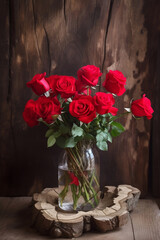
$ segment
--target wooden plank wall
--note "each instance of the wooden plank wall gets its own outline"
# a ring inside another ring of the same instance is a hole
[[[155,197],[160,197],[160,141],[160,87],[160,13],[159,15],[160,7],[160,1],[147,1],[144,8],[144,12],[146,16],[145,23],[148,29],[148,41],[147,62],[149,66],[149,70],[147,74],[149,81],[148,86],[144,84],[145,88],[151,88],[150,94],[153,100],[154,110],[155,110],[154,117],[151,123],[151,127],[150,154],[150,162],[149,173],[150,185],[151,191]]]
[[[0,32],[1,38],[0,47],[1,53],[0,58],[1,80],[0,94],[1,98],[0,105],[0,137],[1,141],[0,148],[0,195],[14,196],[19,195],[30,195],[47,186],[57,186],[57,163],[61,148],[46,149],[45,127],[39,127],[31,128],[27,127],[22,118],[22,114],[26,101],[31,98],[36,99],[35,95],[26,86],[26,82],[30,80],[36,73],[47,72],[47,75],[54,74],[63,74],[75,76],[78,69],[84,65],[93,64],[99,67],[104,72],[100,82],[104,82],[105,74],[109,69],[122,71],[127,78],[126,93],[117,99],[117,107],[121,110],[128,105],[131,98],[138,98],[145,92],[149,98],[153,99],[153,103],[158,111],[157,101],[159,97],[158,95],[155,68],[158,57],[157,53],[159,28],[157,24],[159,0],[150,1],[104,0],[83,0],[79,1],[73,0],[15,0],[1,0],[0,14],[1,18],[0,25]],[[101,185],[131,184],[142,191],[143,196],[147,194],[148,185],[149,147],[151,124],[153,129],[152,148],[154,157],[151,161],[155,190],[158,183],[157,177],[159,173],[155,166],[160,166],[157,162],[157,156],[153,149],[159,145],[157,134],[158,114],[152,122],[145,119],[137,121],[129,117],[121,121],[126,126],[126,132],[114,141],[109,147],[109,152],[100,152],[101,160]]]

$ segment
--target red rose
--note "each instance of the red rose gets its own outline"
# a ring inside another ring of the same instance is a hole
[[[82,93],[86,95],[91,95],[91,89],[90,88],[88,89],[81,81],[77,80],[76,81],[76,88],[78,93]]]
[[[126,83],[126,79],[123,74],[119,71],[118,70],[114,71],[110,70],[109,73],[106,74],[106,78],[104,82],[103,83],[103,87],[109,92],[116,94],[116,95],[120,96],[127,90],[124,87],[124,86]]]
[[[70,104],[69,107],[69,111],[71,115],[79,119],[79,121],[81,121],[85,123],[88,123],[92,121],[96,116],[96,112],[95,107],[93,102],[93,98],[90,96],[80,95],[76,95],[73,100]]]
[[[85,66],[79,69],[77,73],[78,77],[78,80],[82,82],[80,83],[85,86],[87,85],[89,86],[93,86],[97,85],[99,77],[103,74],[101,73],[99,68],[93,65],[88,65],[86,66]]]
[[[32,127],[36,125],[38,125],[38,120],[39,116],[36,112],[36,102],[33,100],[29,100],[26,105],[23,113],[23,117],[26,122],[28,125],[28,126]]]
[[[141,117],[145,116],[149,119],[153,118],[152,117],[152,115],[154,111],[151,106],[151,102],[146,96],[145,98],[145,93],[142,98],[134,101],[132,102],[131,107],[132,114],[137,117]]]
[[[48,83],[45,78],[46,73],[42,73],[44,74],[37,74],[33,77],[31,81],[27,83],[27,86],[32,88],[33,92],[38,95],[40,96],[41,95],[48,91],[50,88],[49,84]]]
[[[62,98],[68,98],[74,95],[76,91],[75,83],[76,79],[74,77],[70,76],[65,76],[53,75],[48,78],[47,79],[48,82],[53,92],[53,93],[58,94],[60,94]]]
[[[115,101],[115,99],[114,99],[112,94],[108,94],[103,92],[97,92],[95,96],[93,97],[94,101],[94,104],[96,108],[97,113],[102,114],[111,113],[112,115],[116,115],[118,110],[117,108],[111,106],[114,105]]]
[[[41,98],[40,96],[36,102],[37,105],[36,110],[37,114],[46,122],[49,124],[53,122],[54,121],[53,118],[54,115],[59,115],[61,112],[60,104],[57,98],[58,97],[48,97],[46,98],[45,96],[41,96]]]
[[[77,177],[71,172],[68,172],[69,175],[72,181],[71,183],[70,181],[70,185],[75,184],[73,185],[79,186],[79,181]]]

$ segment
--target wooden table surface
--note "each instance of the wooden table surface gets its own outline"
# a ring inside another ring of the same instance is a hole
[[[104,234],[95,233],[87,233],[77,239],[84,240],[90,240],[88,239],[97,240],[97,239],[104,240],[160,240],[160,210],[158,206],[154,200],[148,199],[146,200],[139,200],[138,204],[132,213],[130,213],[129,220],[127,224],[116,231],[112,231]],[[0,240],[21,240],[25,239],[30,240],[48,240],[52,238],[46,236],[42,236],[37,233],[34,229],[30,227],[31,217],[31,197],[16,197],[12,198],[4,197],[0,197]]]

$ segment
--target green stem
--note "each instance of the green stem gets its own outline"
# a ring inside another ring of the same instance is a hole
[[[88,188],[92,191],[94,199],[95,199],[96,203],[98,203],[97,194],[89,182],[82,170],[79,165],[79,164],[75,158],[74,155],[73,151],[71,149],[67,148],[66,150],[70,155],[72,159],[76,165],[81,175],[85,181],[88,186]]]
[[[130,112],[127,112],[123,113],[117,116],[110,118],[109,121],[110,122],[120,118],[127,114],[132,113]]]
[[[89,86],[87,89],[87,94],[89,97]]]
[[[67,149],[67,150],[74,161],[75,165],[76,164],[79,171],[89,186],[91,187],[89,182],[85,175],[84,174],[78,163],[74,157],[74,154],[72,150],[71,149]]]
[[[76,208],[76,203],[75,205],[76,201],[76,195],[74,185],[71,185],[72,196],[73,200],[73,205],[74,211]]]
[[[91,201],[90,202],[90,197],[87,190],[85,186],[85,182],[83,186],[86,198],[86,202],[90,203],[92,207],[94,207]]]
[[[95,182],[99,188],[99,184],[96,177],[94,172],[93,171],[90,182],[91,186],[93,183],[94,180]]]
[[[96,177],[94,173],[93,172],[93,177],[97,185],[98,186],[99,186],[99,182],[98,182]]]
[[[66,195],[68,191],[68,183],[64,188],[59,195],[61,199],[60,202],[61,207],[62,205],[62,204]]]
[[[46,122],[41,118],[39,119],[38,120],[38,121],[43,123],[44,124],[48,127],[51,127],[49,126],[51,125]]]
[[[83,167],[83,163],[78,151],[78,147],[76,145],[75,149],[76,147],[76,151],[77,155],[82,167]]]

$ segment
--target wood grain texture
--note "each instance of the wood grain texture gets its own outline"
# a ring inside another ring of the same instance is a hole
[[[1,52],[0,57],[0,70],[1,74],[0,89],[0,126],[1,124],[0,133],[0,178],[1,185],[1,189],[4,193],[6,188],[7,190],[7,183],[9,180],[7,176],[9,173],[9,162],[12,158],[13,150],[13,142],[11,139],[12,132],[11,121],[11,105],[9,99],[9,95],[11,90],[10,85],[11,78],[10,77],[10,70],[9,66],[10,60],[10,42],[9,38],[10,34],[9,27],[9,5],[8,1],[2,0],[0,4],[1,4],[0,11],[1,20],[0,21],[0,37],[1,35],[0,48]],[[9,147],[10,151],[9,153],[8,149]],[[10,139],[10,141],[7,140]],[[7,164],[5,163],[8,162]]]
[[[48,236],[40,235],[32,228],[31,227],[31,207],[30,209],[31,198],[29,197],[11,198],[6,198],[2,197],[4,198],[0,198],[0,232],[1,240],[7,240],[5,239],[16,240],[21,240],[25,239],[36,240],[48,240]],[[99,235],[98,233],[88,233],[77,239],[87,240],[90,239],[99,239],[100,236],[102,240],[105,239],[110,239],[111,240],[116,238],[118,240],[129,240],[127,239],[133,240],[133,235],[132,231],[131,222],[129,221],[128,223],[119,230],[111,233],[103,234]],[[3,208],[3,214],[2,216],[1,212]],[[60,239],[64,240],[64,237]]]
[[[151,240],[149,239],[159,240],[160,238],[160,211],[156,203],[152,200],[143,200],[143,202],[139,202],[139,205],[137,210],[136,208],[133,212],[131,216],[134,230],[135,238],[136,239],[142,239]]]
[[[1,38],[0,51],[1,84],[0,93],[1,98],[0,105],[0,121],[1,125],[0,134],[0,196],[30,195],[35,192],[39,192],[45,187],[57,187],[57,163],[61,148],[47,149],[45,135],[45,127],[28,128],[22,118],[22,113],[26,102],[31,98],[36,99],[35,95],[26,87],[26,83],[37,73],[44,72],[51,74],[63,74],[75,76],[78,69],[84,65],[93,64],[101,68],[104,74],[101,79],[102,84],[106,72],[110,69],[117,69],[122,71],[127,78],[126,92],[117,102],[117,107],[121,110],[127,106],[132,97],[139,98],[144,91],[148,97],[155,97],[156,110],[158,113],[158,91],[154,94],[157,84],[155,73],[155,68],[157,61],[157,52],[159,27],[158,22],[158,0],[151,1],[103,0],[83,1],[69,0],[24,0],[8,1],[2,0],[0,10],[1,15],[0,28]],[[143,197],[148,192],[148,172],[149,158],[150,122],[146,119],[138,121],[133,120],[129,117],[122,121],[127,131],[109,145],[109,152],[100,152],[101,160],[101,186],[107,185],[130,184],[140,189]],[[153,127],[153,149],[154,153],[153,170],[155,193],[159,183],[159,165],[156,150],[159,145],[158,131]],[[158,125],[158,114],[154,121],[154,126]]]
[[[129,103],[132,98],[137,99],[141,97],[143,93],[149,94],[149,83],[147,78],[148,66],[146,63],[147,41],[147,37],[148,31],[145,25],[145,19],[146,17],[143,12],[144,2],[136,0],[137,1],[113,1],[106,40],[106,57],[104,63],[103,72],[107,72],[109,69],[113,70],[117,69],[123,72],[127,78],[126,93],[117,99],[117,106],[122,112],[124,107],[128,107]],[[143,119],[137,121],[129,115],[120,122],[124,124],[126,130],[124,134],[114,140],[112,144],[108,147],[110,148],[107,154],[102,153],[102,163],[103,169],[105,168],[106,177],[103,181],[108,184],[107,181],[115,185],[119,183],[127,183],[137,187],[142,191],[142,196],[146,195],[148,188],[148,175],[149,153],[150,126],[150,122]],[[143,87],[145,83],[146,88]]]
[[[45,136],[45,127],[29,129],[22,118],[22,114],[25,104],[29,98],[37,98],[25,85],[37,72],[47,72],[47,74],[60,74],[75,75],[78,68],[88,63],[100,66],[103,59],[105,31],[101,31],[99,27],[101,24],[102,30],[106,28],[110,1],[93,1],[90,5],[90,1],[58,1],[47,0],[47,4],[42,1],[31,1],[19,0],[15,2],[11,1],[6,11],[10,9],[9,31],[12,37],[8,37],[10,42],[9,65],[10,72],[9,89],[9,109],[7,111],[9,122],[3,124],[2,140],[5,147],[1,150],[3,164],[0,171],[4,172],[4,177],[1,173],[1,195],[22,195],[26,194],[30,195],[34,192],[40,191],[44,186],[53,187],[57,185],[57,163],[59,154],[61,150],[57,148],[53,149],[47,149]],[[2,79],[5,83],[7,77]],[[5,102],[2,107],[5,109]],[[11,127],[12,132],[8,132]],[[96,45],[99,40],[99,46]],[[4,103],[5,101],[5,93],[4,95]],[[3,118],[1,122],[5,122]],[[6,183],[6,188],[3,183]]]
[[[160,109],[160,81],[159,77],[160,71],[160,18],[159,12],[160,8],[160,2],[155,0],[151,2],[147,1],[145,6],[144,9],[148,18],[146,18],[146,25],[149,29],[148,34],[148,49],[149,49],[147,53],[148,57],[149,70],[147,76],[148,74],[148,79],[151,79],[151,83],[150,86],[151,90],[150,93],[153,100],[154,114],[152,121],[151,145],[150,162],[150,173],[149,177],[152,181],[151,180],[150,186],[152,193],[155,197],[160,197],[160,177],[159,179],[160,171],[160,163],[159,159],[160,153],[160,137],[159,139],[160,133],[160,128],[159,124],[160,114],[159,108]],[[150,4],[151,8],[155,6],[156,4],[156,7],[153,12],[150,11],[148,7]],[[153,55],[149,56],[149,53],[149,51]],[[151,60],[151,57],[152,56],[153,60]]]
[[[117,230],[102,234],[96,233],[98,232],[86,233],[80,237],[74,239],[87,240],[91,239],[96,240],[100,240],[98,239],[107,240],[158,240],[159,238],[160,220],[159,222],[160,211],[154,201],[155,200],[139,200],[138,204],[134,210],[130,215],[128,223],[119,229]],[[48,240],[48,236],[39,235],[34,229],[30,227],[31,223],[31,197],[26,197],[12,198],[0,197],[0,232],[1,240],[21,240],[25,239],[36,240]],[[64,240],[64,238],[61,239]]]
[[[58,202],[58,193],[59,189],[49,188],[44,189],[41,193],[33,195],[33,201],[32,226],[36,228],[38,232],[45,235],[49,235],[54,238],[59,238],[63,237],[70,238],[75,238],[81,236],[85,232],[89,232],[95,230],[99,232],[104,233],[112,230],[112,231],[124,225],[128,222],[129,211],[133,210],[138,201],[140,194],[139,190],[128,185],[119,185],[118,187],[108,186],[104,188],[100,199],[99,204],[96,208],[92,210],[87,212],[81,211],[67,212],[60,209],[57,204]]]

